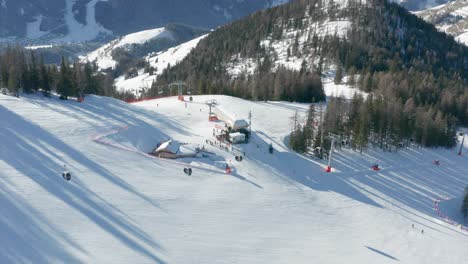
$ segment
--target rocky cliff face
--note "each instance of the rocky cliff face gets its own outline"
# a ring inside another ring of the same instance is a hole
[[[45,42],[49,41],[62,42],[74,42],[95,40],[107,36],[121,35],[150,28],[159,27],[173,22],[186,24],[200,27],[213,28],[261,9],[286,2],[286,0],[199,0],[188,1],[184,0],[140,0],[136,1],[118,0],[0,0],[0,38],[3,42],[10,41]]]

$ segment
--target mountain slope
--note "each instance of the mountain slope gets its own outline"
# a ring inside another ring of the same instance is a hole
[[[151,28],[162,27],[170,23],[181,23],[200,27],[213,28],[261,9],[285,2],[276,0],[237,1],[225,0],[194,0],[190,1],[180,0],[167,1],[163,0],[146,0],[132,1],[110,0],[30,0],[26,1],[0,0],[0,41],[33,43],[38,42],[74,42],[87,41],[118,36]]]
[[[151,88],[151,86],[157,79],[157,78],[164,70],[172,65],[175,65],[186,57],[192,49],[196,47],[200,41],[208,35],[204,35],[194,39],[163,51],[151,53],[144,58],[150,67],[153,68],[152,73],[147,72],[142,68],[137,70],[137,76],[128,78],[125,76],[121,76],[116,79],[115,84],[118,91],[131,93],[138,97],[147,90]]]
[[[140,45],[145,43],[151,40],[158,39],[167,39],[171,40],[173,38],[169,32],[164,28],[158,28],[154,29],[138,32],[127,35],[113,41],[88,54],[80,59],[84,62],[92,62],[96,63],[98,67],[102,69],[115,68],[117,62],[112,58],[112,54],[116,49],[121,48],[129,48],[133,45]]]
[[[468,1],[464,0],[456,0],[445,4],[425,10],[414,13],[428,22],[433,24],[440,30],[454,36],[456,40],[468,46]]]
[[[82,103],[33,96],[17,98],[0,95],[0,134],[4,140],[0,149],[0,243],[0,263],[195,263],[310,263],[311,259],[324,263],[391,263],[397,260],[403,263],[463,263],[467,256],[468,239],[465,232],[439,219],[433,207],[434,200],[440,197],[459,197],[468,178],[467,156],[457,156],[454,150],[412,148],[395,153],[384,153],[374,149],[363,155],[348,149],[336,153],[333,174],[323,172],[324,162],[300,156],[290,151],[284,141],[289,132],[289,118],[297,110],[303,116],[308,105],[279,102],[252,102],[225,96],[194,96],[194,102],[185,104],[174,97],[131,105],[108,98],[90,96]],[[233,108],[241,117],[253,112],[253,138],[251,143],[238,146],[248,154],[243,162],[235,162],[232,154],[206,144],[206,139],[212,140],[212,123],[208,122],[205,100],[215,99],[224,107]],[[235,173],[228,175],[205,159],[184,160],[180,163],[152,158],[144,154],[162,139],[169,137],[180,141],[203,145],[234,167]],[[72,180],[68,183],[60,177],[64,163],[71,172]],[[378,173],[370,170],[368,166],[377,160],[383,169]],[[183,174],[183,167],[192,167],[194,173],[190,176]],[[439,158],[442,166],[436,167],[430,163],[434,157]],[[275,149],[273,156],[266,151],[271,141]]]
[[[465,88],[468,78],[468,48],[462,45],[396,4],[378,1],[350,1],[342,2],[301,0],[260,12],[218,29],[205,38],[190,55],[179,64],[165,71],[158,80],[158,86],[170,83],[178,79],[184,80],[199,93],[221,93],[262,100],[266,99],[304,101],[322,99],[316,76],[330,69],[336,69],[338,76],[353,75],[350,85],[403,106],[407,104],[426,109],[433,107],[435,112],[439,110],[451,117],[455,117],[464,124],[468,124],[468,93]],[[148,95],[155,95],[157,91],[153,90]]]
[[[140,58],[154,52],[158,52],[178,45],[185,42],[193,39],[207,32],[206,30],[191,27],[182,25],[172,24],[162,28],[158,28],[137,32],[123,36],[104,45],[98,49],[83,56],[79,59],[84,63],[88,62],[95,63],[102,70],[115,69],[118,63],[119,58],[123,61]],[[123,67],[122,71],[126,71],[130,66],[121,66]]]

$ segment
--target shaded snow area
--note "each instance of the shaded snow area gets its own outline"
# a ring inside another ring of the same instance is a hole
[[[172,34],[164,28],[154,28],[156,29],[147,30],[126,35],[115,40],[114,40],[98,49],[80,58],[84,62],[96,62],[99,68],[104,69],[114,68],[117,62],[112,58],[112,52],[118,48],[127,48],[132,45],[136,45],[143,44],[151,40],[158,38],[172,38]]]
[[[68,29],[68,34],[64,37],[58,40],[60,42],[76,42],[93,40],[102,34],[111,34],[112,32],[106,29],[100,24],[96,21],[95,12],[95,5],[99,2],[106,1],[108,0],[92,0],[87,4],[86,9],[86,24],[83,24],[77,21],[74,16],[73,7],[75,0],[66,0],[66,8],[65,19]]]
[[[103,35],[110,35],[112,32],[104,28],[101,24],[96,21],[95,12],[95,7],[98,2],[108,1],[106,0],[90,0],[86,5],[86,19],[84,24],[76,20],[73,9],[76,0],[65,0],[65,6],[64,15],[65,25],[67,29],[67,33],[60,37],[48,40],[48,42],[54,43],[77,42],[87,41],[95,39]],[[43,21],[43,16],[37,16],[34,21],[27,23],[26,32],[26,37],[30,39],[39,39],[47,36],[50,32],[41,30],[41,25]]]
[[[125,79],[125,76],[121,76],[116,79],[115,84],[118,91],[127,91],[139,96],[142,91],[151,88],[152,83],[157,79],[157,76],[161,74],[168,66],[172,66],[183,60],[190,52],[194,48],[195,48],[200,41],[208,35],[204,35],[172,48],[146,56],[145,59],[155,69],[152,76],[148,73],[144,73],[144,69],[138,69],[138,76],[133,78]]]
[[[448,220],[452,220],[458,224],[460,224],[464,225],[468,227],[468,223],[466,222],[465,221],[461,210],[463,199],[462,195],[459,197],[450,199],[450,198],[443,199],[443,200],[439,202],[439,208],[441,215],[446,217]]]
[[[455,149],[421,149],[414,147],[392,154],[371,148],[362,155],[346,148],[334,154],[333,173],[324,173],[325,162],[298,155],[287,148],[287,138],[292,124],[290,118],[297,111],[304,118],[309,105],[278,102],[252,102],[225,96],[194,96],[194,102],[180,102],[174,97],[141,102],[133,105],[105,97],[88,96],[83,103],[45,98],[33,95],[21,98],[0,95],[0,133],[2,141],[0,152],[0,263],[312,263],[406,263],[464,263],[468,257],[468,233],[441,220],[433,209],[434,201],[442,197],[460,197],[468,180],[468,156],[457,156]],[[204,102],[215,98],[221,107],[245,119],[252,110],[252,141],[237,147],[247,154],[242,162],[235,161],[234,154],[206,144],[206,140],[214,140],[212,134],[214,123],[208,121],[208,108]],[[204,145],[210,154],[203,158],[188,158],[180,160],[163,160],[145,154],[166,138],[194,145]],[[64,163],[72,174],[71,182],[61,178]],[[234,168],[234,172],[228,175],[220,165],[227,163]],[[378,162],[382,169],[378,172],[370,170],[372,162]],[[194,169],[191,177],[183,172],[186,167]],[[267,153],[270,142],[274,148],[274,154]],[[434,159],[440,159],[440,166],[432,165]],[[468,154],[468,144],[463,151]]]
[[[27,22],[26,31],[26,37],[30,39],[34,39],[39,38],[43,36],[49,32],[42,31],[40,30],[40,26],[42,22],[43,18],[42,16],[38,16],[35,21],[28,23]]]

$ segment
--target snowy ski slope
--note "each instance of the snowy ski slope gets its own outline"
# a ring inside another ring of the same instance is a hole
[[[133,45],[143,44],[151,40],[158,38],[166,38],[170,39],[174,37],[164,28],[156,28],[126,35],[112,41],[103,46],[96,50],[80,58],[82,62],[95,62],[100,69],[105,69],[114,68],[117,62],[112,58],[112,52],[119,48],[126,48]]]
[[[459,197],[468,182],[468,145],[464,146],[465,156],[457,156],[455,150],[413,148],[396,153],[384,153],[373,149],[361,155],[348,150],[336,153],[335,171],[328,175],[323,170],[324,162],[300,156],[288,150],[286,144],[291,122],[290,118],[297,109],[304,116],[308,105],[278,102],[252,102],[225,96],[196,96],[193,103],[179,102],[173,97],[129,105],[114,99],[90,96],[82,103],[32,96],[17,98],[0,95],[0,244],[0,263],[396,263],[465,263],[468,258],[468,233],[440,220],[433,207],[434,200],[443,197]],[[241,117],[252,111],[253,142],[240,146],[247,156],[243,162],[235,162],[232,154],[207,145],[208,150],[218,154],[218,160],[232,164],[236,172],[229,175],[206,159],[171,161],[160,160],[146,155],[159,141],[170,138],[183,142],[206,145],[206,139],[212,139],[213,124],[207,121],[208,109],[204,102],[214,98],[224,107],[230,107]],[[72,180],[66,183],[60,176],[64,163],[72,173]],[[379,172],[370,171],[369,165],[377,160],[382,168]],[[193,167],[193,176],[184,175],[183,167]],[[275,149],[274,156],[268,153],[267,146],[272,142]],[[432,159],[440,159],[441,166],[432,166]]]
[[[118,91],[127,91],[135,94],[138,96],[140,95],[139,90],[144,89],[149,89],[158,76],[169,66],[177,64],[185,58],[189,54],[191,50],[197,46],[199,42],[208,35],[204,35],[197,38],[160,52],[146,56],[145,59],[155,70],[153,75],[144,72],[144,69],[138,69],[138,76],[133,78],[125,79],[125,76],[121,76],[116,79],[115,84]]]

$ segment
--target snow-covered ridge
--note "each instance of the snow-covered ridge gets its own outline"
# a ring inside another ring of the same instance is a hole
[[[48,42],[55,43],[80,42],[93,40],[102,35],[111,35],[112,31],[104,28],[101,24],[96,21],[95,7],[98,2],[103,2],[109,0],[91,0],[86,5],[86,16],[84,24],[76,20],[73,8],[76,0],[65,0],[65,6],[64,15],[65,25],[67,28],[67,32],[64,36],[56,37],[49,37]],[[36,40],[44,37],[47,38],[51,31],[42,31],[41,26],[44,17],[40,15],[35,18],[35,20],[26,24],[26,38]]]
[[[205,28],[215,28],[254,12],[285,2],[285,0],[173,0],[74,0],[0,0],[0,41],[12,43],[21,42],[27,44],[48,44],[52,41],[57,44],[72,41],[82,42],[87,41],[100,41],[110,36],[115,37],[137,31],[141,31],[150,27],[160,27],[173,23],[177,23]]]
[[[195,48],[201,40],[209,35],[204,35],[194,39],[172,48],[169,48],[168,50],[148,55],[145,59],[149,62],[150,66],[155,67],[155,74],[161,74],[165,68],[166,69],[168,65],[172,66],[179,62],[187,56],[193,48]]]
[[[275,6],[284,4],[290,1],[288,0],[273,0],[271,4],[270,3],[270,7],[274,7]]]
[[[442,5],[437,6],[426,10],[420,11],[414,13],[428,22],[433,24],[441,31],[454,36],[456,40],[468,46],[468,0],[455,0]]]
[[[118,48],[126,48],[132,45],[136,45],[143,44],[151,40],[158,38],[173,38],[170,32],[164,28],[156,28],[152,29],[134,33],[121,37],[112,41],[98,49],[80,58],[82,62],[95,62],[99,68],[104,69],[114,68],[116,65],[116,61],[112,57],[112,52]]]
[[[151,54],[145,57],[145,60],[149,62],[150,66],[154,68],[153,76],[146,72],[145,74],[143,69],[138,69],[138,76],[133,78],[125,79],[125,76],[121,76],[115,80],[115,84],[118,91],[127,91],[133,93],[138,96],[141,90],[149,89],[151,85],[157,78],[168,66],[172,66],[183,60],[188,55],[192,49],[196,47],[201,40],[203,39],[208,35],[204,35],[167,50]]]

